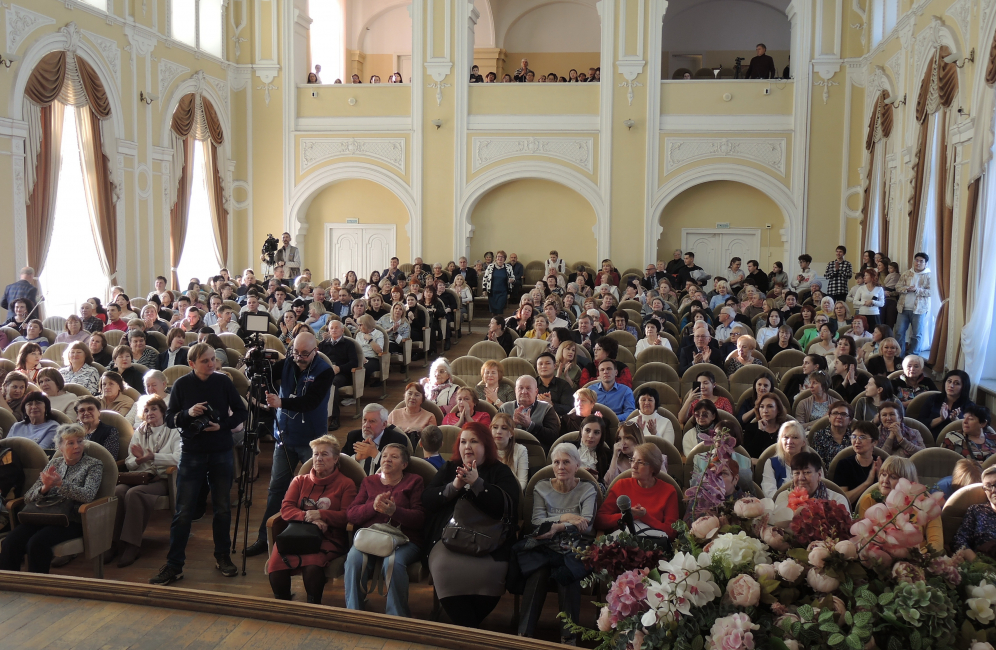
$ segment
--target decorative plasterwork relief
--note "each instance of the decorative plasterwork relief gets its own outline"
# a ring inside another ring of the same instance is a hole
[[[31,32],[43,26],[56,23],[55,19],[24,8],[17,5],[11,4],[6,11],[6,51],[15,54],[19,46]]]
[[[593,173],[593,138],[589,137],[474,137],[473,142],[473,151],[472,174],[495,161],[513,157],[526,156],[549,157],[565,161],[582,169],[589,173]]]
[[[159,96],[162,98],[166,97],[166,92],[175,80],[181,75],[190,71],[190,69],[179,64],[165,59],[160,59],[158,67],[159,69]]]
[[[228,84],[227,80],[214,77],[209,75],[205,75],[205,79],[211,84],[218,94],[223,100],[227,110],[229,103],[229,97]]]
[[[736,158],[760,164],[769,168],[784,176],[786,171],[786,152],[787,140],[783,138],[667,138],[665,142],[666,155],[664,173],[667,174],[684,165],[709,158]]]
[[[119,90],[121,86],[120,70],[121,72],[121,51],[117,42],[111,39],[82,29],[84,35],[95,45],[107,62],[109,67],[115,76],[115,80]]]
[[[405,174],[405,138],[306,138],[301,140],[300,171],[302,173],[320,163],[337,157],[365,157],[384,163]]]
[[[891,58],[886,62],[886,66],[892,73],[895,83],[896,92],[901,93],[903,88],[905,88],[904,81],[905,50],[900,50]]]
[[[963,41],[968,42],[970,38],[970,29],[972,8],[971,7],[971,0],[957,0],[945,10],[945,15],[951,16],[955,21],[959,28]]]

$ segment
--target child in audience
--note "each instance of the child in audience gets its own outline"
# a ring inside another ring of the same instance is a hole
[[[440,455],[439,451],[442,444],[443,436],[442,432],[438,426],[434,425],[429,425],[422,430],[420,439],[418,443],[425,453],[425,459],[430,463],[438,470],[444,465],[445,459]]]

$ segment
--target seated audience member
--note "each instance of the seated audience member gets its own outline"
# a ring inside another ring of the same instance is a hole
[[[596,395],[597,401],[612,410],[620,420],[624,420],[635,407],[635,402],[632,391],[629,387],[616,382],[617,372],[616,361],[607,358],[598,363],[599,382],[592,387]]]
[[[426,427],[437,424],[434,413],[422,408],[425,397],[423,387],[415,382],[410,382],[405,388],[403,404],[392,411],[388,417],[388,423],[405,433],[414,442],[418,442],[418,434]]]
[[[48,574],[54,555],[52,549],[59,543],[83,536],[83,530],[78,507],[91,502],[95,499],[101,484],[103,465],[99,459],[84,454],[84,431],[79,425],[67,424],[57,428],[55,443],[60,454],[50,460],[33,485],[25,494],[26,507],[18,516],[19,523],[0,544],[0,569],[8,571],[20,571],[23,561],[27,555],[27,571]],[[68,526],[48,525],[30,522],[30,512],[40,512],[34,505],[45,497],[61,497],[71,502],[74,507],[67,509],[69,520]]]
[[[29,382],[26,376],[22,373],[15,370],[7,373],[3,380],[2,389],[0,393],[0,406],[9,410],[14,416],[15,420],[22,420],[24,416],[22,408],[24,398],[27,392]]]
[[[970,399],[970,388],[971,384],[968,374],[958,369],[948,370],[944,377],[942,393],[929,398],[920,410],[919,420],[929,427],[936,440],[943,428],[952,422],[961,418],[965,409],[973,403]]]
[[[872,422],[858,420],[854,422],[851,435],[851,445],[855,451],[854,455],[840,460],[836,466],[834,475],[832,480],[846,493],[847,500],[851,503],[856,502],[863,492],[877,481],[882,460],[873,454],[878,442],[879,430]]]
[[[103,374],[100,381],[101,395],[101,410],[107,410],[116,412],[125,417],[134,405],[134,400],[124,393],[125,385],[123,378],[119,373],[112,371],[108,371]]]
[[[848,354],[839,355],[834,359],[833,374],[831,381],[831,388],[850,404],[856,398],[864,393],[866,385],[861,382],[857,374],[857,360],[855,356]]]
[[[38,444],[43,449],[55,449],[55,436],[59,423],[51,418],[51,405],[47,396],[43,393],[35,391],[27,394],[24,398],[21,406],[24,413],[23,419],[15,423],[7,434],[7,438],[27,438]]]
[[[819,456],[815,452],[803,451],[795,455],[792,461],[792,489],[805,488],[810,498],[836,501],[850,511],[851,507],[846,496],[827,488],[823,480],[824,476],[822,463]],[[777,494],[775,501],[776,507],[787,507],[790,489],[785,489]]]
[[[467,422],[474,421],[479,422],[487,426],[491,425],[491,417],[488,412],[479,409],[476,391],[472,388],[461,386],[456,390],[456,402],[454,407],[444,418],[442,424],[461,427]]]
[[[761,487],[765,498],[775,498],[777,491],[789,477],[794,457],[806,448],[805,432],[801,424],[795,421],[787,421],[781,425],[777,438],[777,450],[775,455],[771,457],[765,462]]]
[[[217,321],[210,326],[216,334],[229,333],[235,334],[243,339],[245,335],[238,321],[234,319],[234,313],[231,307],[224,305],[218,309]]]
[[[497,360],[489,359],[482,365],[481,372],[482,381],[477,384],[476,389],[478,398],[490,404],[497,409],[501,407],[505,402],[514,401],[515,397],[515,389],[507,384],[500,383],[503,377],[503,369]]]
[[[682,453],[687,456],[695,446],[704,441],[706,435],[713,435],[719,423],[718,411],[715,404],[708,400],[700,400],[692,410],[692,418],[694,422],[693,427],[684,432],[682,439]],[[742,442],[738,440],[738,445]]]
[[[909,459],[896,456],[891,456],[884,460],[879,468],[876,488],[863,494],[857,502],[857,519],[863,519],[869,507],[885,501],[900,479],[905,479],[913,483],[919,483],[916,467]],[[921,550],[926,551],[929,546],[938,551],[942,551],[944,547],[942,522],[940,516],[923,525],[918,523],[917,509],[913,508],[908,513],[910,523],[921,529],[924,540],[920,546]]]
[[[537,371],[538,399],[552,404],[559,417],[565,416],[573,408],[573,386],[566,380],[556,376],[557,366],[556,356],[549,352],[543,352],[537,357],[535,364]],[[574,345],[573,341],[569,341],[570,345]]]
[[[486,426],[473,422],[464,425],[451,459],[437,473],[422,495],[427,519],[425,539],[429,567],[440,603],[454,624],[477,628],[498,603],[502,595],[512,547],[516,538],[515,523],[511,524],[504,543],[490,554],[480,557],[461,554],[450,550],[440,542],[444,528],[450,522],[458,499],[466,499],[484,514],[497,519],[507,516],[510,510],[514,523],[519,505],[519,485],[512,471],[500,460],[495,443]]]
[[[76,408],[76,414],[79,424],[83,427],[87,440],[99,444],[109,451],[116,460],[119,456],[119,433],[116,427],[101,422],[100,413],[102,406],[101,400],[92,396],[84,396],[77,401]]]
[[[578,356],[578,344],[571,340],[567,340],[560,343],[556,351],[556,368],[555,375],[567,382],[572,390],[578,387],[582,373],[582,370],[579,364],[581,361]]]
[[[109,369],[118,373],[126,384],[141,394],[144,390],[143,373],[144,372],[133,366],[133,354],[131,348],[126,345],[120,345],[113,351],[113,361]]]
[[[103,328],[103,323],[98,317],[94,315],[94,306],[89,302],[84,302],[80,304],[80,320],[83,326],[83,329],[89,333],[102,332]]]
[[[679,422],[683,425],[687,422],[690,413],[694,412],[696,405],[701,401],[713,402],[717,409],[723,410],[729,413],[733,414],[733,406],[729,399],[715,394],[716,380],[712,371],[705,370],[697,374],[691,388],[687,394],[678,415]]]
[[[778,353],[787,350],[802,350],[799,344],[790,325],[784,324],[779,327],[775,336],[769,339],[763,347],[763,353],[768,362],[771,362]]]
[[[498,452],[499,459],[511,469],[517,480],[521,489],[525,489],[529,477],[528,454],[526,447],[522,444],[516,442],[514,436],[515,427],[512,417],[505,413],[498,413],[488,425]]]
[[[827,371],[827,363],[826,358],[819,355],[810,355],[806,354],[801,365],[802,372],[791,375],[783,391],[789,401],[793,401],[801,391],[810,389],[809,384],[809,376],[818,370]]]
[[[629,420],[634,420],[645,437],[652,436],[658,436],[665,440],[673,445],[675,441],[675,431],[670,419],[661,415],[658,411],[660,398],[657,390],[653,387],[643,386],[636,392],[636,404],[638,412],[630,416]]]
[[[771,310],[767,315],[765,322],[765,326],[758,329],[756,344],[763,350],[768,341],[776,339],[778,332],[783,320],[782,313],[776,310]]]
[[[396,527],[408,538],[407,542],[398,546],[390,558],[384,559],[382,569],[387,589],[386,600],[386,613],[394,616],[411,617],[411,612],[408,603],[409,588],[407,567],[417,562],[421,554],[421,530],[425,515],[422,500],[424,486],[422,478],[416,472],[404,473],[410,462],[409,450],[402,444],[389,444],[381,452],[381,472],[363,480],[347,511],[348,520],[357,530],[377,524],[388,524]],[[367,557],[355,545],[349,550],[345,564],[345,595],[347,609],[360,610],[365,609],[366,587],[379,558],[375,556]]]
[[[159,398],[165,402],[169,399],[168,394],[170,389],[167,386],[167,380],[165,376],[161,371],[155,370],[148,370],[143,377],[143,382],[145,390],[145,394],[141,395],[127,415],[125,417],[131,423],[134,428],[141,424],[144,411],[145,405],[150,399]]]
[[[49,367],[50,368],[43,368],[38,374],[36,382],[39,387],[45,394],[48,398],[52,409],[57,410],[63,413],[70,413],[75,405],[77,399],[76,395],[65,390],[65,381],[61,373],[57,369]]]
[[[982,486],[988,503],[971,505],[967,509],[953,541],[952,548],[957,551],[966,548],[991,557],[996,553],[996,466],[992,466],[982,471]]]
[[[891,337],[884,338],[880,345],[880,354],[866,359],[866,367],[869,373],[876,375],[888,375],[895,371],[903,369],[901,351],[898,341]]]
[[[363,408],[361,428],[351,431],[347,434],[346,443],[342,450],[345,455],[353,457],[361,466],[368,476],[378,472],[381,452],[387,444],[396,443],[408,446],[409,441],[406,435],[399,428],[388,423],[389,415],[387,409],[376,403],[370,403]]]
[[[490,321],[487,336],[487,340],[497,343],[505,350],[506,354],[510,354],[514,347],[516,338],[518,338],[517,332],[514,329],[505,327],[505,319],[499,316],[493,316]]]
[[[679,353],[679,375],[683,375],[691,366],[701,363],[710,363],[719,367],[724,368],[725,356],[719,349],[709,332],[708,327],[704,324],[693,328],[692,344],[682,347]]]
[[[83,327],[83,323],[79,316],[72,314],[67,317],[64,327],[64,331],[60,332],[56,337],[56,343],[86,342],[90,336],[90,332]]]
[[[325,435],[309,442],[313,451],[311,472],[293,478],[281,505],[280,516],[284,522],[301,521],[315,524],[322,532],[321,550],[317,553],[291,557],[283,556],[275,546],[268,560],[269,582],[275,598],[282,600],[291,600],[290,584],[292,575],[299,571],[302,575],[308,603],[320,604],[326,581],[325,568],[330,561],[342,555],[347,546],[346,527],[348,521],[347,512],[357,494],[356,485],[339,469],[340,445],[335,436]]]
[[[38,372],[42,369],[41,361],[42,357],[42,350],[38,344],[29,342],[24,344],[18,352],[14,370],[25,375],[30,382],[35,382],[37,377]]]
[[[28,314],[33,310],[34,306],[30,301],[24,298],[19,298],[13,301],[12,305],[8,310],[7,319],[2,323],[0,323],[0,327],[9,327],[16,330],[23,335],[25,331]]]
[[[67,347],[63,354],[64,366],[58,370],[66,383],[73,383],[81,385],[92,394],[99,392],[99,371],[92,364],[94,360],[87,344],[80,342],[74,342]]]
[[[817,335],[806,347],[808,353],[812,354],[816,354],[826,357],[828,364],[832,362],[836,355],[836,345],[834,342],[835,330],[833,325],[830,322],[818,324],[816,329]]]
[[[119,331],[126,332],[128,328],[127,321],[121,318],[121,311],[120,306],[115,303],[111,303],[107,305],[108,322],[105,325],[103,331]]]
[[[143,415],[132,438],[125,464],[128,472],[153,474],[153,480],[145,484],[120,483],[116,486],[117,508],[114,530],[115,548],[105,554],[105,563],[120,553],[119,568],[130,566],[138,558],[143,535],[159,497],[167,494],[167,470],[179,464],[181,440],[179,430],[169,427],[165,422],[167,406],[165,401],[156,396],[144,401]]]
[[[866,363],[870,357],[881,353],[881,344],[885,339],[893,337],[893,333],[890,327],[886,325],[881,324],[875,326],[871,332],[871,340],[863,344],[859,350],[858,358],[862,363]]]
[[[578,386],[584,386],[598,378],[599,372],[598,366],[604,359],[609,359],[615,362],[617,369],[617,382],[628,387],[632,387],[632,374],[627,365],[617,360],[619,345],[613,338],[603,337],[596,342],[592,351],[592,362],[584,365],[578,382]]]
[[[902,403],[906,408],[915,396],[928,391],[938,391],[937,385],[923,373],[925,362],[923,358],[913,353],[903,358],[902,364],[903,372],[902,376],[892,380],[896,394],[896,399]]]
[[[137,329],[132,329],[128,331],[127,340],[127,344],[131,348],[133,361],[135,363],[144,366],[148,369],[155,369],[158,364],[159,352],[155,348],[148,345],[146,334],[142,331]]]
[[[438,470],[443,466],[445,460],[440,453],[440,449],[443,441],[443,433],[435,423],[427,426],[421,431],[418,446],[424,451],[424,458]]]
[[[850,434],[850,427],[852,420],[852,410],[850,404],[844,401],[835,401],[830,406],[828,416],[830,425],[812,433],[812,447],[820,456],[825,466],[829,467],[830,463],[837,454],[851,445]]]
[[[574,400],[574,409],[561,419],[561,434],[564,434],[580,430],[582,421],[586,418],[593,415],[601,417],[601,414],[594,409],[597,403],[597,396],[593,390],[586,388],[580,388],[574,392],[573,396]]]
[[[946,499],[950,498],[952,494],[962,487],[982,482],[982,465],[979,461],[967,458],[964,458],[956,462],[951,476],[944,477],[936,483],[936,489],[944,493]]]
[[[949,432],[941,442],[941,446],[954,451],[966,458],[981,462],[985,461],[996,452],[996,434],[991,427],[992,416],[990,410],[985,406],[970,404],[962,408],[962,415],[961,430]]]
[[[629,333],[635,338],[639,339],[639,333],[636,327],[630,324],[629,319],[629,314],[624,310],[616,310],[613,316],[613,325],[609,331],[623,331]]]
[[[893,401],[895,397],[891,380],[883,375],[873,375],[867,382],[864,394],[855,404],[855,420],[878,422],[878,408],[885,402]]]
[[[736,415],[742,426],[757,420],[758,415],[757,406],[759,401],[763,396],[771,393],[775,384],[773,375],[769,374],[764,374],[757,377],[754,381],[752,387],[748,392],[746,397],[742,396],[743,402]]]
[[[604,485],[603,478],[607,472],[614,452],[610,448],[608,444],[608,432],[605,421],[596,414],[584,418],[581,424],[578,439],[570,442],[578,448],[582,467],[590,472],[596,479],[600,485]]]
[[[387,345],[383,333],[376,329],[376,323],[373,317],[368,314],[365,314],[358,319],[359,328],[355,334],[354,339],[359,341],[363,350],[364,362],[368,385],[375,387],[380,386],[383,380],[374,378],[373,373],[381,371],[381,356],[385,351]]]
[[[444,414],[448,413],[455,404],[456,398],[456,389],[460,386],[452,381],[452,370],[446,358],[437,358],[432,364],[429,370],[428,376],[420,380],[422,386],[427,399],[437,405]]]
[[[655,318],[650,318],[644,324],[644,338],[638,340],[635,352],[637,356],[644,350],[656,346],[660,346],[673,352],[670,342],[665,338],[659,335],[662,328],[661,322]]]
[[[538,387],[535,377],[524,375],[518,378],[515,385],[515,401],[504,402],[498,410],[502,413],[506,413],[512,416],[515,427],[527,431],[537,438],[544,449],[548,449],[560,434],[560,420],[553,406],[549,403],[538,400]]]
[[[174,366],[186,366],[188,349],[186,343],[185,332],[179,328],[172,328],[167,336],[167,350],[159,354],[158,363],[157,367],[160,371],[164,371],[168,368]]]
[[[622,518],[617,500],[622,495],[630,497],[634,522],[638,534],[654,537],[673,537],[675,533],[672,526],[679,518],[678,496],[673,486],[655,477],[662,469],[664,459],[660,450],[653,443],[643,443],[634,449],[632,463],[632,476],[618,480],[611,487],[596,516],[595,524],[596,530],[610,532],[620,529]]]
[[[903,406],[897,402],[883,402],[879,407],[879,418],[880,426],[878,447],[890,455],[897,455],[903,458],[908,458],[917,452],[925,448],[925,444],[919,431],[906,425],[903,420]]]
[[[752,459],[758,459],[767,448],[779,442],[779,433],[786,422],[790,419],[785,411],[783,404],[777,395],[769,393],[761,397],[756,408],[757,412],[757,419],[743,426],[743,444]],[[702,441],[697,438],[696,443]]]
[[[620,423],[617,430],[608,467],[602,478],[603,484],[607,486],[621,473],[632,468],[633,455],[636,448],[645,442],[642,432],[632,421]]]
[[[736,346],[736,350],[729,355],[725,363],[725,368],[727,375],[731,375],[742,367],[753,365],[763,365],[764,361],[753,354],[757,346],[755,339],[748,334],[742,334],[737,339]]]
[[[827,415],[833,398],[829,395],[830,383],[825,372],[819,371],[809,374],[808,383],[811,395],[801,400],[795,410],[795,418],[804,425],[807,432],[815,421]]]
[[[805,329],[799,339],[799,343],[802,350],[808,351],[809,345],[821,337],[819,330],[824,324],[829,324],[829,319],[823,314],[814,315],[814,327]],[[804,305],[804,309],[802,313],[805,320],[805,315],[810,312],[814,313],[812,305]],[[834,328],[831,325],[831,334]]]
[[[108,347],[107,341],[102,332],[94,332],[88,340],[87,345],[93,359],[87,363],[96,363],[105,367],[111,364],[111,351]]]
[[[594,538],[594,520],[597,508],[598,488],[590,482],[582,482],[577,475],[581,460],[578,449],[569,443],[562,443],[552,448],[550,458],[555,477],[537,482],[534,488],[531,523],[535,530],[537,540],[551,540],[546,544],[519,553],[527,554],[531,561],[525,564],[533,569],[524,575],[523,613],[518,630],[520,636],[534,637],[536,623],[542,610],[551,574],[557,577],[558,601],[559,611],[568,613],[572,621],[580,619],[581,591],[581,576],[571,572],[570,568],[581,564],[573,548],[578,547],[577,535],[589,540]],[[561,640],[573,646],[576,636],[563,623],[561,627]],[[565,554],[573,557],[569,565],[566,561]]]

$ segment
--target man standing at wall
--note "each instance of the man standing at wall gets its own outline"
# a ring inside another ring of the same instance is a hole
[[[836,248],[836,256],[834,260],[828,263],[825,274],[826,282],[827,280],[826,293],[830,295],[836,302],[847,299],[848,289],[848,283],[853,274],[853,269],[851,263],[844,259],[846,252],[846,247],[842,245]]]
[[[898,299],[898,315],[895,333],[901,347],[901,352],[904,357],[909,349],[910,354],[920,354],[923,342],[923,319],[930,307],[931,285],[931,271],[926,267],[930,257],[924,252],[919,252],[915,254],[913,267],[902,274],[897,285]],[[908,348],[906,340],[907,329],[913,325]]]

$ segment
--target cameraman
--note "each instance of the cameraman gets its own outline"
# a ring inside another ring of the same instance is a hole
[[[335,374],[331,366],[318,355],[316,339],[310,332],[305,332],[294,338],[288,359],[276,361],[272,371],[274,377],[281,377],[278,395],[267,392],[266,399],[269,408],[277,409],[274,427],[275,446],[267,501],[257,540],[244,551],[248,557],[267,552],[266,521],[279,511],[297,464],[306,462],[312,456],[311,441],[327,433],[327,407]]]
[[[230,496],[233,480],[233,444],[232,431],[246,420],[248,412],[232,381],[227,374],[214,372],[216,360],[214,348],[205,343],[197,343],[188,351],[188,363],[194,371],[176,380],[171,393],[165,421],[169,427],[180,429],[182,442],[180,463],[177,481],[176,511],[171,525],[169,550],[166,563],[157,575],[150,579],[151,584],[167,585],[183,578],[182,572],[195,504],[205,480],[209,482],[212,501],[216,566],[225,577],[234,577],[238,572],[229,555],[231,516]]]

